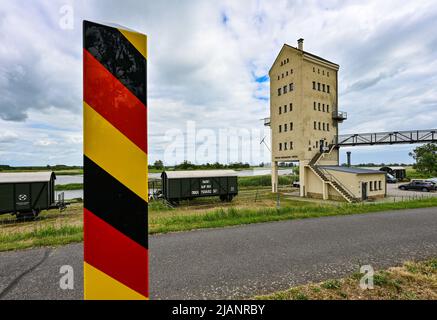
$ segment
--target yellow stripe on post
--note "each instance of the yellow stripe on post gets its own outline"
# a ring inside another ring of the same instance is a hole
[[[122,33],[133,46],[147,59],[147,38],[145,35],[135,32],[127,30],[121,29],[117,29]]]
[[[84,132],[87,137],[84,146],[85,155],[110,174],[133,192],[143,199],[148,203],[148,188],[144,181],[147,181],[147,170],[145,170],[147,162],[147,155],[92,108],[86,103],[84,103],[84,113],[86,121],[84,123]]]
[[[102,272],[95,268],[85,262],[84,265],[84,273],[86,278],[84,283],[85,285],[84,291],[86,300],[148,300],[147,298],[126,286]]]

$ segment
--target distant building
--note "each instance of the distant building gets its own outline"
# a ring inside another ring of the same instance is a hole
[[[385,196],[385,174],[381,172],[347,172],[333,169],[339,166],[339,151],[336,145],[336,138],[339,134],[339,124],[347,119],[347,114],[338,110],[338,77],[339,65],[303,50],[303,39],[299,39],[297,49],[285,43],[269,71],[270,81],[270,117],[264,124],[271,127],[272,147],[272,191],[277,193],[278,179],[278,163],[299,161],[300,167],[300,196],[305,197],[340,198],[350,202],[364,198],[360,188],[368,187],[364,195]],[[370,189],[370,182],[376,182],[378,188]],[[384,187],[379,189],[380,180]],[[349,190],[346,185],[350,186]]]
[[[396,179],[401,180],[405,179],[407,177],[406,170],[404,167],[394,166],[386,166],[379,169],[381,171],[387,172],[388,173],[395,177]]]

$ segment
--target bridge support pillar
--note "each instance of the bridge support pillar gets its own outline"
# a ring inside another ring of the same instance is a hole
[[[307,195],[307,187],[306,189],[307,183],[307,178],[306,171],[308,170],[307,167],[309,161],[300,161],[299,164],[299,172],[300,192],[300,197],[306,197]]]
[[[322,184],[323,190],[323,200],[327,200],[329,199],[329,195],[328,188],[329,188],[328,183],[322,182],[323,186]]]
[[[271,176],[272,180],[272,191],[273,193],[277,193],[278,191],[278,185],[279,181],[278,176],[278,162],[274,161],[272,161],[272,172]]]

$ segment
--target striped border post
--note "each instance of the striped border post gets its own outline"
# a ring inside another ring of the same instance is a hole
[[[84,20],[83,31],[84,47],[83,51],[84,73],[84,239],[84,292],[86,300],[142,300],[148,298],[148,228],[147,224],[148,204],[147,117],[147,36],[119,27],[110,27]]]

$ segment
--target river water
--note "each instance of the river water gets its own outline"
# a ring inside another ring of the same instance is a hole
[[[79,183],[83,183],[83,175],[61,175],[56,177],[56,185],[61,185]],[[259,176],[272,174],[270,168],[265,169],[263,168],[259,168],[255,169],[249,170],[236,171],[238,177]],[[64,192],[64,196],[66,200],[76,199],[77,198],[83,198],[83,190],[70,190],[66,191],[62,191],[56,192],[56,198],[58,193]],[[292,174],[292,169],[279,169],[279,175],[287,175]],[[149,176],[150,179],[159,179],[161,175],[160,173],[150,173]]]

